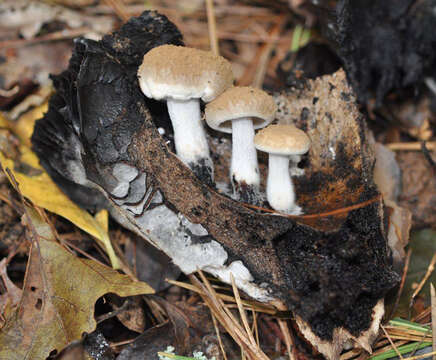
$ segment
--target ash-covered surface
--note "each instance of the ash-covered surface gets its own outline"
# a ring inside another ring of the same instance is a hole
[[[341,326],[357,337],[371,325],[371,309],[399,280],[392,271],[386,243],[382,205],[369,170],[374,161],[367,147],[364,123],[357,111],[354,99],[343,72],[308,83],[308,87],[282,94],[281,119],[292,121],[295,117],[299,126],[308,131],[313,143],[312,149],[305,161],[305,175],[298,178],[297,189],[302,189],[298,202],[312,217],[293,218],[261,214],[217,192],[198,178],[167,146],[167,140],[159,134],[158,127],[163,127],[167,135],[171,132],[170,122],[164,108],[142,96],[136,80],[137,47],[131,45],[125,32],[128,27],[101,42],[79,39],[68,70],[54,78],[57,92],[50,103],[50,111],[37,124],[32,140],[34,148],[48,172],[73,199],[73,188],[82,190],[83,199],[88,195],[95,206],[96,201],[85,188],[99,186],[108,200],[102,200],[119,222],[151,241],[170,256],[181,269],[188,273],[199,267],[229,282],[229,271],[233,272],[238,286],[255,298],[263,300],[279,299],[311,326],[314,333],[323,340],[333,341],[334,330]],[[180,43],[180,35],[167,19],[155,13],[145,13],[138,19],[128,22],[134,24],[150,21],[157,33],[144,31],[148,37],[140,51],[145,52],[161,42],[160,31],[171,29],[166,35],[169,42]],[[359,204],[358,208],[328,215],[317,214]],[[124,58],[123,46],[132,57],[132,62]],[[325,186],[309,186],[317,180]],[[115,44],[116,50],[107,49],[108,44]],[[167,27],[154,26],[166,21]],[[139,31],[149,28],[145,25]]]
[[[349,78],[361,102],[365,102],[375,95],[378,104],[381,104],[386,94],[393,90],[416,84],[422,81],[425,76],[434,76],[434,71],[436,56],[436,34],[434,30],[436,26],[436,0],[387,0],[383,1],[371,0],[340,0],[337,6],[337,41],[339,45],[339,53],[343,60]]]

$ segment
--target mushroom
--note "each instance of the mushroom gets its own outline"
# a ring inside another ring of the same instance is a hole
[[[163,45],[154,48],[144,55],[143,61],[138,70],[139,84],[143,93],[148,97],[158,100],[166,100],[169,114],[173,127],[176,152],[180,159],[192,169],[204,181],[211,182],[213,178],[213,166],[205,133],[201,120],[200,107],[200,99],[208,103],[233,84],[233,76],[231,66],[227,60],[210,52],[181,46],[169,45]]]
[[[257,149],[261,151],[269,153],[269,165],[267,183],[267,199],[271,207],[276,210],[284,213],[297,215],[301,213],[301,208],[295,204],[295,193],[294,188],[289,171],[289,160],[292,159],[294,163],[293,166],[296,166],[302,155],[308,151],[310,147],[310,140],[306,133],[292,125],[282,125],[271,125],[259,132],[256,136],[254,141]]]
[[[214,129],[226,133],[232,133],[232,152],[230,177],[233,187],[235,197],[242,201],[253,203],[259,202],[259,191],[260,178],[256,150],[254,144],[255,129],[263,128],[269,124],[274,118],[276,111],[276,105],[273,98],[262,90],[251,87],[233,87],[228,89],[214,100],[207,105],[205,111],[207,124]]]

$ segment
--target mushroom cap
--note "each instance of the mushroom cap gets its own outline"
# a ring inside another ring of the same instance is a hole
[[[163,45],[154,48],[144,55],[143,61],[138,70],[139,83],[142,91],[147,97],[159,100],[164,99],[171,99],[184,101],[195,98],[199,98],[207,102],[212,100],[233,84],[234,77],[233,76],[231,65],[227,60],[220,56],[215,55],[211,52],[182,46],[168,45]]]
[[[258,150],[272,154],[281,155],[300,155],[305,153],[309,150],[311,142],[309,138],[304,131],[301,130],[292,125],[286,125],[278,124],[276,125],[271,125],[258,132],[254,140],[255,145]]]
[[[263,128],[273,121],[277,107],[273,98],[264,91],[260,89],[251,87],[231,87],[224,92],[206,106],[205,112],[207,124],[212,128],[218,131],[228,133],[232,133],[232,120],[250,117],[253,121],[253,125],[255,129]]]

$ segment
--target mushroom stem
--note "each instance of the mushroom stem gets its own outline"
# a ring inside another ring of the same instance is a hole
[[[254,145],[254,138],[255,134],[253,124],[251,118],[243,118],[232,120],[232,148],[231,171],[231,175],[232,185],[234,181],[241,183],[245,182],[246,185],[259,186],[260,180],[256,149]]]
[[[207,166],[210,170],[210,176],[212,181],[213,175],[213,164],[209,153],[209,149],[204,129],[201,122],[200,103],[199,99],[181,100],[167,99],[167,106],[169,115],[171,120],[174,133],[174,139],[176,152],[182,161],[195,171],[197,167],[202,167]]]
[[[293,184],[289,172],[289,155],[279,155],[269,153],[269,163],[267,183],[267,198],[270,205],[273,209],[286,213],[291,213],[295,211],[295,193]]]

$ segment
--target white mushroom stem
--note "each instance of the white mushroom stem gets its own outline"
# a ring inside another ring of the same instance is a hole
[[[285,155],[269,154],[269,163],[267,183],[267,198],[270,205],[275,210],[286,213],[291,213],[295,211],[295,193],[293,184],[289,172],[289,156]]]
[[[201,159],[207,159],[208,166],[212,164],[209,153],[209,149],[204,129],[201,121],[200,104],[199,99],[181,100],[167,99],[167,105],[168,111],[173,127],[176,152],[184,163],[191,166],[196,163]]]
[[[240,118],[238,119],[232,120],[232,149],[231,170],[232,178],[239,183],[244,182],[248,185],[259,186],[260,180],[258,165],[257,154],[254,144],[254,138],[255,134],[253,124],[251,118]]]

